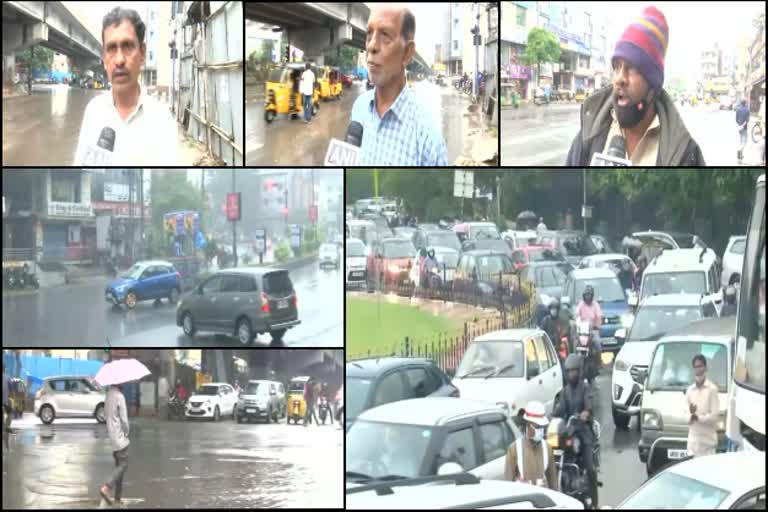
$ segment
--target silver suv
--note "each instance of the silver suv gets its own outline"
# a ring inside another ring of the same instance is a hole
[[[40,388],[35,395],[34,411],[44,424],[50,424],[57,418],[94,418],[100,423],[105,423],[104,403],[106,394],[104,389],[90,377],[84,376],[57,376],[45,378]]]
[[[258,419],[264,418],[268,424],[271,421],[277,423],[280,418],[286,417],[286,398],[283,384],[277,381],[261,380],[249,380],[247,384],[238,397],[238,402],[236,410],[236,418],[239,424],[246,418],[249,422],[252,417]]]

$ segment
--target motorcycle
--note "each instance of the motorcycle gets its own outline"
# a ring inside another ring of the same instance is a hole
[[[24,284],[24,286],[29,285],[36,289],[39,289],[39,282],[36,275],[33,273],[29,272],[29,267],[25,264],[22,270],[22,281]]]
[[[582,356],[582,366],[583,374],[591,386],[597,373],[597,366],[595,362],[595,353],[593,342],[593,331],[591,328],[589,320],[579,320],[578,325],[578,344],[576,345],[575,352]]]
[[[324,425],[326,421],[330,416],[330,407],[327,399],[325,396],[321,396],[319,400],[318,407],[318,413],[319,419]]]
[[[185,411],[186,401],[181,401],[178,397],[174,395],[169,399],[168,406],[168,421],[172,420],[176,418],[185,418]]]
[[[576,434],[576,422],[583,422],[578,415],[571,415],[566,422],[559,418],[553,419],[548,428],[547,437],[548,443],[553,449],[554,459],[558,474],[558,485],[561,492],[582,502],[586,508],[592,508],[592,499],[588,473],[581,463],[581,453],[582,447],[581,440]],[[592,420],[592,428],[594,435],[593,459],[596,473],[599,473],[600,463],[600,438],[601,428],[599,422]],[[603,486],[598,479],[597,486]]]

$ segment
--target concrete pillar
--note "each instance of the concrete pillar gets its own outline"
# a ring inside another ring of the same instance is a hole
[[[3,67],[2,71],[3,89],[3,95],[8,94],[12,92],[14,87],[13,81],[15,74],[15,54],[11,53],[7,55],[3,55]]]

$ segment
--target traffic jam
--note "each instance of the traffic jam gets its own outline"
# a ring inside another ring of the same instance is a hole
[[[346,402],[346,505],[348,509],[519,508],[763,509],[765,505],[765,179],[762,169],[681,170],[677,171],[572,169],[477,171],[470,179],[463,171],[435,170],[348,171],[346,203]],[[469,178],[471,193],[462,191]]]

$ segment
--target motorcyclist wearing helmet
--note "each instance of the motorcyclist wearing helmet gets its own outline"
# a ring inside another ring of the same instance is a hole
[[[564,362],[570,351],[570,332],[568,322],[563,320],[561,316],[560,302],[556,297],[550,301],[548,308],[548,313],[541,321],[539,327],[546,332],[554,346],[556,347],[559,357],[564,384],[565,384],[565,377]],[[561,342],[562,335],[567,337],[565,343]]]
[[[728,285],[725,290],[725,301],[723,306],[721,312],[720,316],[731,316],[736,315],[737,310],[736,293],[736,287],[733,285]]]
[[[518,438],[507,450],[505,462],[505,479],[541,486],[557,491],[558,487],[557,474],[552,447],[545,441],[546,429],[549,423],[544,406],[540,401],[530,401],[525,408],[525,413],[522,419],[525,427],[524,438]]]
[[[581,420],[576,427],[574,435],[578,436],[582,444],[581,461],[589,476],[592,499],[592,504],[595,510],[598,506],[597,497],[597,476],[595,467],[593,450],[595,441],[593,432],[591,428],[592,420],[592,389],[581,376],[581,358],[576,354],[570,354],[565,361],[565,367],[568,383],[563,389],[560,399],[556,403],[553,413],[553,417],[561,418],[567,422],[571,415],[577,415]]]
[[[430,286],[430,275],[429,275],[432,270],[439,270],[439,265],[437,261],[435,256],[435,252],[434,248],[428,249],[426,259],[424,260],[423,267],[422,282],[426,288]]]
[[[590,329],[592,336],[592,342],[594,347],[593,356],[597,359],[595,367],[599,370],[600,366],[600,360],[602,351],[599,333],[599,329],[603,321],[603,317],[601,308],[594,296],[594,288],[590,285],[586,285],[582,294],[582,299],[577,306],[575,310],[575,318],[577,323],[580,321],[589,321]]]

